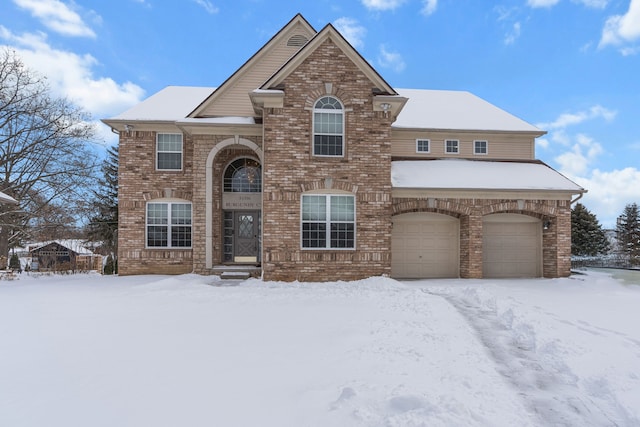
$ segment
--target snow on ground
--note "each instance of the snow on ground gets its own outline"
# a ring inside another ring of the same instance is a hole
[[[23,275],[16,281],[0,281],[0,426],[308,426],[640,426],[640,281],[622,283],[599,271],[564,279],[506,280],[436,280],[397,282],[383,277],[348,283],[280,283],[249,280],[233,286],[214,277],[192,275],[176,276],[103,277],[94,275],[36,277]]]

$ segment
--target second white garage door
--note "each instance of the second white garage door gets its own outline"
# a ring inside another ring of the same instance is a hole
[[[541,221],[535,218],[523,215],[513,214],[495,214],[484,217],[483,226],[483,277],[491,278],[540,277],[542,269],[542,228]]]
[[[409,213],[393,217],[392,246],[392,278],[454,278],[459,277],[459,220],[449,216],[430,213]]]

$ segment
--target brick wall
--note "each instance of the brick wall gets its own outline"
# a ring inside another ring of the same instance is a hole
[[[158,198],[169,197],[192,200],[192,148],[186,136],[184,138],[183,170],[174,172],[155,171],[155,155],[156,133],[148,131],[120,132],[119,155],[119,222],[118,247],[119,275],[140,274],[177,274],[191,272],[193,268],[192,250],[184,250],[145,249],[145,236],[146,202]]]
[[[353,64],[334,43],[327,41],[306,59],[284,82],[284,107],[280,109],[268,109],[264,115],[263,260],[263,273],[266,280],[294,280],[317,281],[340,279],[349,280],[390,273],[391,208],[390,157],[390,120],[381,113],[373,111],[372,83]],[[356,202],[356,249],[336,251],[328,250],[301,250],[300,235],[300,205],[302,192],[341,190],[354,194]],[[343,158],[318,158],[312,156],[312,111],[315,101],[323,95],[334,95],[345,105],[345,154]]]

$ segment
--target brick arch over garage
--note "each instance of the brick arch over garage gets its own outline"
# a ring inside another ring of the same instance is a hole
[[[542,202],[538,201],[524,200],[503,200],[483,205],[481,213],[484,216],[499,213],[512,213],[525,215],[541,219],[555,218],[558,214],[558,210],[557,206],[546,201]]]
[[[215,145],[208,154],[206,162],[205,199],[205,267],[208,269],[213,267],[213,173],[213,166],[216,156],[226,148],[235,147],[247,148],[255,153],[258,157],[262,165],[263,161],[263,152],[261,147],[253,141],[235,135],[233,138],[229,138],[222,141]]]
[[[413,198],[401,199],[393,198],[392,214],[393,216],[406,213],[423,212],[435,213],[442,214],[459,218],[466,216],[471,215],[472,211],[472,206],[455,200],[423,199],[417,199]]]

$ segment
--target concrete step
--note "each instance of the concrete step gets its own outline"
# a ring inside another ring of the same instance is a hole
[[[251,274],[247,271],[225,271],[220,274],[220,278],[224,280],[234,279],[237,280],[245,280],[249,278]]]

